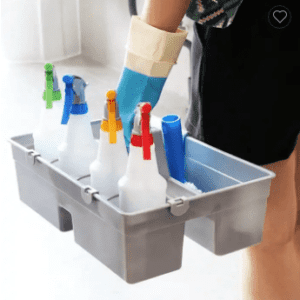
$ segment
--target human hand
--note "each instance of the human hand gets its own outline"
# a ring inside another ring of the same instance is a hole
[[[129,147],[134,118],[135,112],[134,114],[135,109],[139,102],[150,102],[153,110],[159,100],[166,78],[160,78],[150,77],[136,72],[124,67],[117,89],[117,95],[116,100],[118,103],[120,117],[121,117],[124,134],[125,141],[127,148]]]

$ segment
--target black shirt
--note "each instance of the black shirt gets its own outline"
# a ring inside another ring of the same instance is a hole
[[[238,150],[239,145],[253,143],[262,144],[267,140],[283,139],[279,135],[284,135],[288,127],[297,127],[300,131],[300,112],[297,108],[300,100],[300,23],[297,17],[296,1],[285,1],[281,3],[270,1],[245,0],[240,6],[233,22],[229,27],[223,28],[210,27],[196,23],[197,30],[203,49],[199,81],[199,89],[201,105],[190,103],[194,107],[189,112],[187,124],[192,124],[194,128],[186,126],[191,135],[196,137],[201,118],[204,134],[202,140],[224,151],[246,158],[245,149]],[[274,28],[268,21],[268,13],[275,5],[282,5],[289,9],[292,15],[291,23],[283,29]],[[194,97],[193,101],[199,101]],[[250,146],[253,152],[254,147]]]

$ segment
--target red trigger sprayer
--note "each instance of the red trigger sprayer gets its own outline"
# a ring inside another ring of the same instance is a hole
[[[136,115],[134,121],[134,125],[131,138],[130,149],[127,168],[124,176],[118,181],[119,193],[119,208],[126,212],[132,212],[159,207],[166,203],[166,195],[167,183],[164,177],[160,175],[158,170],[155,151],[155,146],[153,136],[150,131],[150,113],[152,108],[150,103],[143,102],[139,104],[136,110]]]
[[[153,137],[151,133],[150,132],[150,119],[151,105],[148,103],[144,103],[146,104],[141,107],[141,125],[142,135],[141,134],[142,139],[143,155],[144,160],[151,160],[151,154],[150,147],[153,143]]]

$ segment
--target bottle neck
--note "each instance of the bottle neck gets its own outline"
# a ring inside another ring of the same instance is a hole
[[[137,147],[130,144],[130,151],[128,160],[128,164],[126,172],[127,177],[139,177],[137,178],[146,177],[148,178],[159,173],[158,170],[155,151],[155,144],[152,144],[150,147],[151,156],[151,160],[144,160],[143,157],[143,148],[141,147]]]
[[[120,154],[122,150],[123,151],[127,154],[125,142],[124,138],[123,129],[121,130],[116,131],[117,138],[116,139],[116,143],[110,143],[110,139],[109,132],[104,131],[100,127],[100,136],[99,145],[98,149],[97,160],[103,159],[104,158],[113,159],[114,156]]]
[[[75,143],[80,143],[81,145],[85,145],[91,141],[92,139],[93,141],[93,135],[91,125],[87,114],[77,115],[70,114],[70,117],[67,125],[63,125],[68,127],[67,128],[67,142],[71,145]]]

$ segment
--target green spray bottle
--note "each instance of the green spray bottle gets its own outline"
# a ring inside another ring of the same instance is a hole
[[[43,95],[43,101],[41,101],[41,110],[39,123],[36,129],[33,133],[34,145],[35,151],[41,154],[42,157],[50,161],[58,160],[58,147],[62,142],[66,134],[66,126],[61,123],[61,116],[63,112],[63,101],[61,101],[61,92],[58,85],[57,75],[53,64],[48,63],[44,65],[45,71],[45,89]]]

